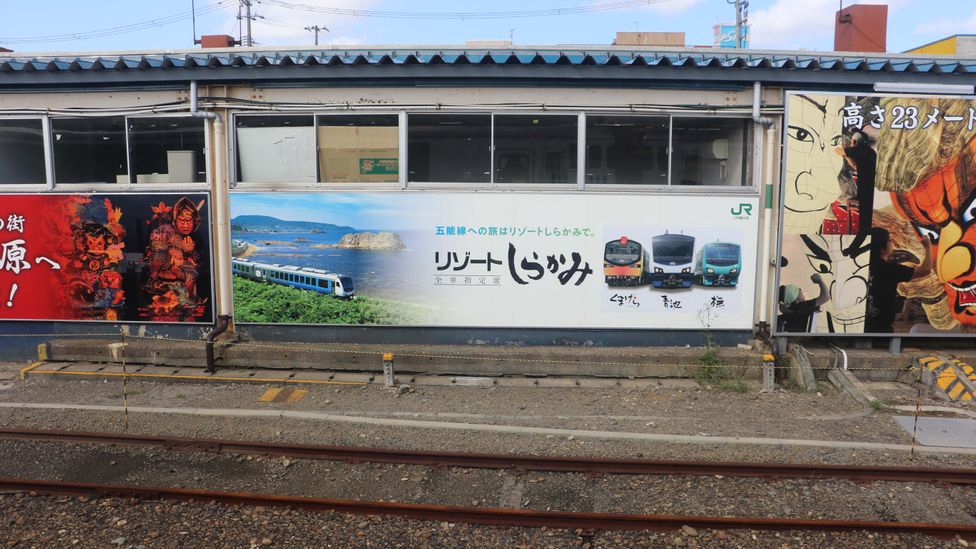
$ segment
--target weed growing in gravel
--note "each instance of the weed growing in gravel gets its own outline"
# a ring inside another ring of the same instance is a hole
[[[705,348],[703,352],[699,357],[699,368],[696,374],[696,378],[700,383],[709,384],[717,382],[723,378],[720,362],[718,356],[718,347],[714,342],[710,329],[718,314],[710,304],[706,304],[697,314],[699,320],[702,326],[705,340]]]

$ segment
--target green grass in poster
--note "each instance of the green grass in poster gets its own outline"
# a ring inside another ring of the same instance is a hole
[[[268,283],[249,280],[234,276],[234,286],[235,322],[314,324],[345,324],[420,325],[425,324],[426,310],[417,305],[361,296],[351,300],[341,299],[325,294]]]

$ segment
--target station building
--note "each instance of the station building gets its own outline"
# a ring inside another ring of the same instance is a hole
[[[964,262],[972,260],[973,156],[975,59],[927,54],[870,54],[629,46],[385,47],[345,49],[243,48],[77,54],[0,53],[0,328],[3,359],[24,358],[48,335],[125,333],[201,341],[221,318],[232,319],[231,329],[253,341],[640,345],[699,344],[706,333],[724,345],[747,341],[757,333],[944,337],[970,334],[976,307]],[[900,255],[869,251],[881,224]],[[892,264],[915,272],[892,283],[881,269]],[[926,241],[936,247],[923,273]]]

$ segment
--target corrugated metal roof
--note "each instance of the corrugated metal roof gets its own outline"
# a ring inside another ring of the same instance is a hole
[[[104,82],[141,80],[157,82],[194,79],[204,76],[208,80],[232,80],[265,79],[272,75],[256,69],[314,68],[314,72],[302,71],[300,78],[330,78],[332,67],[385,66],[451,66],[463,71],[465,77],[512,77],[513,66],[548,67],[547,78],[558,78],[562,73],[552,71],[568,66],[582,72],[576,78],[594,75],[585,68],[637,67],[647,73],[626,72],[628,78],[691,77],[684,69],[695,69],[695,77],[780,80],[788,72],[790,82],[816,81],[825,77],[837,84],[860,74],[854,81],[865,83],[865,75],[910,75],[913,80],[930,79],[924,75],[976,75],[976,59],[903,54],[885,55],[826,52],[767,52],[746,50],[692,49],[627,49],[613,47],[592,49],[524,48],[497,50],[458,48],[408,49],[361,49],[267,50],[253,49],[192,50],[180,52],[79,55],[21,55],[15,52],[0,54],[0,85],[37,82],[49,84],[64,81]],[[393,74],[399,77],[412,76],[409,72],[372,72],[369,78],[381,78]],[[545,71],[519,71],[517,76],[530,79]],[[601,72],[601,77],[621,78],[625,72]],[[343,78],[357,77],[355,73],[343,71]],[[431,77],[435,74],[426,70],[419,77]]]

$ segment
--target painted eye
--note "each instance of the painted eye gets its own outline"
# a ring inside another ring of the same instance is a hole
[[[915,226],[917,232],[923,237],[928,237],[933,244],[937,243],[939,239],[940,232],[924,226]]]
[[[814,140],[812,134],[806,129],[795,126],[788,126],[788,133],[790,138],[802,142],[807,142],[812,143]]]
[[[826,274],[831,273],[831,263],[815,256],[808,255],[807,258],[809,263],[815,272],[821,274]]]
[[[962,217],[963,222],[968,224],[973,222],[976,217],[976,197],[975,195],[963,209],[961,217]]]

